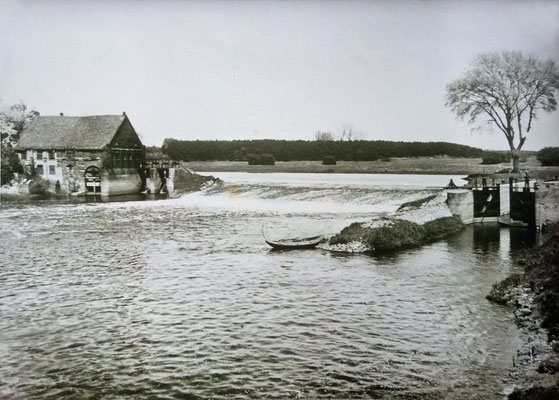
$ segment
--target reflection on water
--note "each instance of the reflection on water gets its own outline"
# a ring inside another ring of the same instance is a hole
[[[498,254],[503,260],[507,261],[512,257],[516,258],[524,254],[524,252],[535,244],[537,237],[536,232],[530,229],[518,228],[503,229],[498,223],[486,223],[482,224],[477,224],[472,226],[473,232],[473,246],[474,253],[480,263],[485,263],[490,262],[492,254]]]
[[[14,200],[6,201],[2,198],[3,206],[12,208],[17,207],[25,207],[30,205],[37,206],[47,206],[67,204],[85,204],[108,203],[121,203],[126,202],[149,201],[168,199],[168,194],[151,194],[135,193],[137,194],[132,194],[108,197],[104,197],[99,195],[75,196],[56,196],[50,197],[34,196],[30,198],[25,197]]]
[[[0,393],[11,393],[22,399],[97,398],[123,399],[178,398],[300,398],[465,399],[501,399],[519,336],[508,310],[484,300],[492,283],[515,271],[513,260],[527,241],[519,232],[492,226],[472,226],[449,239],[407,251],[377,257],[335,254],[320,250],[272,253],[260,235],[261,226],[305,227],[322,233],[372,214],[351,211],[353,202],[364,205],[363,196],[378,205],[413,196],[409,188],[375,193],[329,193],[347,200],[338,213],[324,213],[334,205],[303,212],[283,206],[276,212],[269,205],[305,201],[306,182],[279,189],[273,200],[256,187],[244,191],[242,208],[224,191],[214,190],[174,200],[155,202],[32,205],[4,208],[0,213],[0,265]]]

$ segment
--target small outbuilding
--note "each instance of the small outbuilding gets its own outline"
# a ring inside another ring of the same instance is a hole
[[[99,194],[105,196],[138,193],[142,186],[142,167],[145,162],[145,148],[125,113],[121,115],[82,116],[38,116],[23,131],[19,141],[15,148],[26,171],[47,180],[58,191],[63,193],[90,194]]]

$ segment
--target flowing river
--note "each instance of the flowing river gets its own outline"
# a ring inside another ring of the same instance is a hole
[[[22,205],[3,203],[0,212],[0,399],[177,399],[228,398],[502,399],[510,383],[506,380],[520,339],[509,309],[489,303],[485,298],[492,284],[515,270],[514,259],[530,242],[521,232],[492,225],[471,226],[453,237],[415,249],[381,256],[335,254],[323,250],[272,252],[262,239],[262,230],[276,238],[297,234],[334,234],[353,221],[363,221],[376,213],[392,212],[402,203],[432,194],[430,187],[448,184],[449,176],[211,173],[224,181],[217,186],[176,199],[149,201],[61,203],[48,201]]]

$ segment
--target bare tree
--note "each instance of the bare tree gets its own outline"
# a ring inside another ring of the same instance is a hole
[[[556,110],[557,104],[555,93],[559,88],[559,72],[553,61],[541,61],[531,57],[527,57],[518,52],[505,52],[484,54],[477,57],[472,66],[461,78],[447,85],[446,105],[462,119],[468,118],[468,123],[484,123],[493,124],[504,133],[509,146],[512,160],[513,172],[519,172],[520,152],[539,110],[550,112]]]
[[[314,139],[317,141],[333,141],[334,139],[334,135],[330,132],[317,131],[314,135]]]
[[[362,139],[363,134],[359,131],[352,125],[348,123],[345,123],[340,127],[339,132],[339,136],[338,136],[340,141],[349,141],[358,140]]]

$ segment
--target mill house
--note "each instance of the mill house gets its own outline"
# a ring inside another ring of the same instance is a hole
[[[134,129],[126,114],[118,115],[86,116],[78,117],[61,115],[57,116],[38,116],[24,130],[18,143],[15,148],[27,172],[32,172],[46,180],[60,193],[110,196],[115,195],[137,193],[141,190],[143,180],[141,167],[145,161],[145,148]]]

